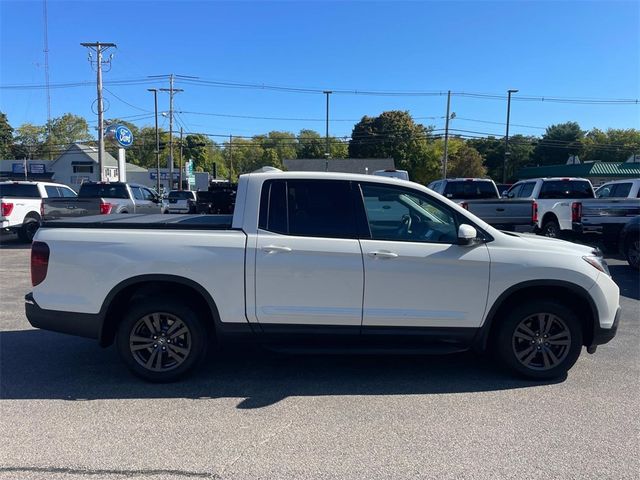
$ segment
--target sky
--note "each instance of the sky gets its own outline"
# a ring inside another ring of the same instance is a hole
[[[518,89],[511,104],[510,134],[541,135],[548,125],[575,120],[585,129],[640,128],[640,103],[593,104],[555,103],[548,98],[640,99],[640,2],[591,1],[347,2],[82,1],[47,0],[51,117],[69,112],[86,117],[95,128],[95,73],[80,42],[116,42],[110,67],[104,69],[106,118],[125,118],[140,126],[153,125],[153,96],[146,88],[168,88],[168,80],[147,77],[170,74],[196,76],[197,80],[177,79],[175,87],[185,90],[175,95],[175,129],[212,135],[212,140],[221,141],[225,135],[249,136],[274,130],[297,132],[305,127],[324,133],[325,99],[322,90],[336,91],[330,97],[330,135],[348,138],[355,123],[364,115],[375,116],[386,110],[408,110],[417,122],[443,129],[448,89],[453,92],[451,132],[470,136],[505,135],[507,89]],[[45,85],[43,0],[0,1],[0,108],[14,128],[24,123],[44,124],[47,119],[46,89],[22,87]],[[213,82],[301,88],[312,92],[222,86]],[[430,92],[428,96],[362,94],[357,92]],[[158,94],[160,113],[169,111],[168,93]],[[493,94],[499,98],[460,96],[460,92]],[[59,87],[63,83],[84,83],[77,87]],[[167,117],[160,115],[160,125],[168,128]],[[132,84],[113,83],[126,80]]]

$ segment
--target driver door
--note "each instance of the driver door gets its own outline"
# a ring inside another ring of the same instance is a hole
[[[362,183],[361,187],[369,228],[370,239],[361,240],[365,272],[362,327],[478,327],[482,322],[488,294],[490,262],[487,246],[482,242],[470,247],[457,245],[458,216],[453,209],[423,192],[404,187]]]

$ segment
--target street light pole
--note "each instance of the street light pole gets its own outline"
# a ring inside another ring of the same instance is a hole
[[[329,130],[329,95],[333,92],[328,90],[323,92],[326,96],[326,121],[325,144],[325,153],[326,167],[326,171],[328,171],[328,160],[330,157],[330,153]]]
[[[156,159],[157,189],[157,193],[160,194],[160,161],[159,142],[158,119],[158,110],[157,95],[158,89],[152,88],[147,90],[153,92],[154,96],[155,125],[155,132],[156,142],[155,151]]]
[[[511,97],[512,93],[516,93],[519,91],[516,89],[509,89],[507,93],[508,93],[507,113],[506,127],[505,144],[505,148],[503,164],[503,177],[502,182],[506,184],[507,178],[506,174],[507,172],[507,161],[510,154],[508,147],[509,133],[510,113],[510,109]]]

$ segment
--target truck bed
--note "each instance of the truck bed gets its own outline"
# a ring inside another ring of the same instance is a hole
[[[472,213],[491,225],[497,227],[531,226],[533,223],[533,200],[523,199],[489,199],[487,200],[470,200],[464,201],[464,207]]]
[[[106,229],[167,229],[190,230],[220,230],[231,229],[233,215],[193,215],[133,214],[113,214],[111,215],[98,215],[59,220],[49,220],[42,223],[42,228],[83,228]]]

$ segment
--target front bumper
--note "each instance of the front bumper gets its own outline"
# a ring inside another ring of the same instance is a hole
[[[101,314],[91,314],[50,310],[42,309],[36,302],[32,293],[28,293],[25,297],[25,311],[28,321],[33,327],[46,330],[94,339],[99,339],[101,334],[104,318]]]
[[[621,316],[621,309],[622,308],[618,307],[614,319],[612,326],[609,328],[602,328],[597,322],[594,328],[593,339],[591,343],[588,347],[592,347],[605,344],[611,341],[615,336],[617,332],[618,327]]]

